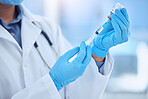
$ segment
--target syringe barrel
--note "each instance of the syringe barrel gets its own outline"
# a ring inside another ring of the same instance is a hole
[[[86,42],[85,41],[86,45],[91,45],[89,44],[93,41],[92,40],[98,35],[95,33],[90,37],[89,38]]]
[[[90,45],[90,44],[93,40],[96,36],[97,38],[97,36],[103,29],[102,25],[94,34],[90,37],[89,38],[85,43],[87,44],[85,45]]]
[[[90,44],[97,35],[103,30],[103,26],[102,26],[89,38],[86,42],[85,41],[86,45],[90,45]],[[118,9],[120,10],[124,7],[119,3],[117,3],[113,8],[111,11],[110,15],[108,17],[111,21],[111,15],[114,14],[115,14],[115,10]]]

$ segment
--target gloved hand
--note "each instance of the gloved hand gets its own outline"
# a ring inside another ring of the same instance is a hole
[[[128,41],[128,37],[130,33],[129,30],[129,24],[130,26],[129,18],[127,12],[125,8],[120,9],[122,10],[117,9],[115,10],[115,14],[111,15],[111,19],[113,20],[110,20],[103,25],[103,31],[99,34],[98,34],[97,38],[94,39],[93,44],[92,53],[99,57],[104,57],[102,58],[106,57],[107,54],[110,48],[117,45]]]
[[[81,47],[76,47],[70,50],[58,59],[54,66],[52,68],[50,72],[49,73],[55,84],[58,90],[58,91],[64,86],[74,81],[83,74],[87,66],[91,60],[91,48],[90,46],[86,46],[85,42],[82,42],[80,46]],[[71,62],[69,62],[69,58],[70,59],[75,55],[77,54],[77,57]]]

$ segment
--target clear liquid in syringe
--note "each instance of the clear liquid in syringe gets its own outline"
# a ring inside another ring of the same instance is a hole
[[[89,38],[85,43],[87,44],[85,45],[90,45],[90,44],[93,40],[103,29],[102,25],[94,34],[90,37]]]
[[[103,30],[103,26],[102,26],[90,37],[89,38],[85,43],[87,44],[85,45],[90,45],[90,44],[97,35]],[[108,17],[111,21],[111,14],[115,14],[115,10],[118,9],[120,10],[124,7],[119,3],[117,3],[113,8],[111,11],[111,13]]]

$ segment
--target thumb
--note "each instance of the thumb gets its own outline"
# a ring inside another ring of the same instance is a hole
[[[80,48],[78,47],[76,47],[72,49],[67,52],[63,55],[64,59],[66,59],[68,61],[70,59],[79,52]]]
[[[103,34],[111,31],[112,29],[113,31],[113,27],[110,20],[109,20],[102,25],[103,29],[100,34]]]

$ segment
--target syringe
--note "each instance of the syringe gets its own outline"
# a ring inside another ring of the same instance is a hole
[[[90,37],[89,38],[85,43],[87,44],[85,45],[89,45],[96,36],[103,30],[103,26],[102,26]]]
[[[93,35],[92,34],[90,38],[89,36],[89,38],[86,42],[85,41],[86,45],[90,45],[90,44],[93,40],[96,36],[97,37],[98,34],[103,30],[103,26],[101,26]],[[111,15],[114,14],[115,14],[115,10],[118,9],[120,10],[124,7],[119,3],[117,3],[110,12],[110,15],[108,17],[111,21]]]
[[[93,35],[92,34],[90,38],[89,36],[89,38],[86,42],[85,41],[86,45],[90,45],[90,44],[93,40],[96,36],[97,37],[98,34],[101,33],[102,29],[103,31],[103,26],[101,26]],[[121,10],[123,7],[124,6],[120,5],[120,3],[117,3],[113,8],[111,11],[109,16],[108,17],[111,21],[111,15],[114,14],[115,14],[115,10],[117,9]],[[77,53],[76,55],[72,57],[69,61],[70,62],[71,62],[77,57]]]

